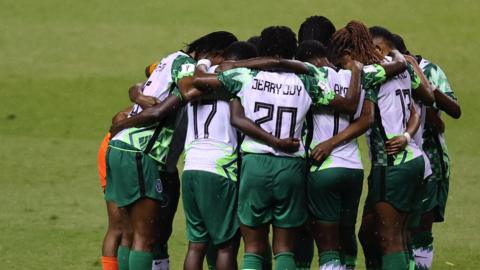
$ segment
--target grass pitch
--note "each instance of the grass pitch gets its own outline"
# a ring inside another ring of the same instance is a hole
[[[243,40],[258,33],[265,27],[271,25],[288,25],[296,31],[305,17],[316,14],[328,16],[339,28],[351,19],[360,19],[368,25],[383,25],[403,35],[410,50],[440,65],[445,71],[463,107],[463,116],[458,122],[446,118],[447,139],[453,163],[453,171],[446,223],[435,226],[435,256],[433,269],[477,269],[480,262],[479,210],[478,195],[480,188],[478,167],[480,150],[476,135],[479,131],[477,69],[479,45],[480,3],[474,0],[400,1],[260,1],[148,1],[144,2],[101,0],[68,1],[52,0],[1,0],[0,5],[0,101],[0,238],[0,269],[100,269],[100,248],[106,222],[106,213],[96,171],[96,152],[101,139],[108,128],[111,115],[129,105],[127,90],[130,85],[144,79],[143,67],[205,33],[221,29],[231,31]],[[170,243],[172,269],[181,269],[186,246],[183,212],[180,207],[175,220],[175,230]]]

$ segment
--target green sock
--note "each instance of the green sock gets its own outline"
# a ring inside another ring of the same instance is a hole
[[[344,259],[343,257],[345,268],[347,270],[351,270],[355,269],[357,260],[357,258],[356,256],[348,255],[344,255]]]
[[[320,269],[326,268],[327,269],[340,269],[342,268],[341,264],[342,265],[340,257],[340,252],[336,251],[324,251],[326,252],[321,252],[319,255],[319,261]]]
[[[129,270],[151,270],[152,268],[152,264],[153,256],[152,252],[147,252],[141,251],[133,250],[130,252],[129,261]]]
[[[241,269],[244,270],[261,270],[262,268],[263,260],[264,260],[262,256],[256,254],[250,253],[245,253],[243,259],[243,261]]]
[[[168,247],[167,243],[156,243],[154,246],[152,253],[153,253],[153,258],[154,260],[165,259],[169,258]]]
[[[274,256],[275,264],[275,270],[295,270],[296,268],[294,257],[294,254],[290,252],[281,252],[283,253],[279,253]]]
[[[391,253],[383,256],[382,259],[382,270],[408,270],[409,268],[409,256],[408,252],[394,252],[396,253]]]
[[[121,270],[129,270],[129,260],[130,248],[125,246],[119,246],[117,252],[118,269]]]

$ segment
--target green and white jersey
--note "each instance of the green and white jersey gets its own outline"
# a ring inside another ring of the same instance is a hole
[[[185,163],[184,170],[196,170],[205,171],[217,174],[234,181],[237,179],[237,154],[236,150],[237,144],[237,137],[236,130],[230,125],[230,110],[228,101],[218,100],[202,100],[193,102],[187,104],[188,118],[188,125],[186,142],[185,147]],[[209,71],[213,73],[217,66],[213,66]]]
[[[371,159],[374,166],[393,166],[403,164],[423,154],[413,139],[403,151],[393,156],[386,154],[385,147],[386,141],[396,136],[399,136],[405,133],[408,121],[410,117],[410,106],[413,101],[412,96],[412,91],[418,88],[420,84],[420,79],[414,72],[412,67],[408,66],[407,70],[400,74],[386,81],[380,85],[377,85],[370,90],[372,94],[371,100],[376,103],[374,123],[367,133],[368,138],[367,142],[369,146]]]
[[[179,92],[176,86],[177,82],[182,78],[188,76],[192,76],[195,68],[195,61],[189,56],[183,52],[178,51],[163,58],[152,73],[148,79],[144,86],[143,94],[155,97],[162,101],[170,94],[180,96]],[[159,163],[159,169],[165,168],[165,163],[174,131],[175,117],[170,117],[164,122],[163,127],[149,155]],[[120,140],[132,146],[140,151],[144,151],[158,124],[140,128],[134,127],[123,130],[113,137],[112,140]],[[138,114],[142,111],[141,107],[137,104],[135,104],[129,116]]]
[[[423,149],[429,158],[432,168],[433,173],[432,178],[435,180],[441,180],[445,178],[449,179],[450,171],[450,160],[447,147],[443,133],[441,134],[436,133],[432,127],[427,122],[423,134],[424,141],[423,144]],[[456,100],[456,98],[445,74],[441,68],[427,60],[422,58],[419,64],[431,85],[441,91],[445,94]],[[437,111],[440,117],[441,112]]]
[[[332,89],[330,88],[326,77],[317,77],[306,75],[298,75],[291,73],[280,73],[252,70],[245,68],[237,68],[217,74],[219,79],[226,91],[239,97],[244,108],[246,116],[254,121],[266,131],[279,138],[301,138],[302,127],[307,113],[311,105],[328,105],[335,95]],[[304,157],[305,152],[303,146],[295,153],[291,154],[278,151],[263,143],[246,135],[241,147],[242,152],[249,153],[262,153],[280,156],[285,156]],[[326,73],[325,69],[320,69],[320,71]]]
[[[313,116],[313,122],[314,128],[311,149],[313,149],[316,145],[329,139],[345,129],[349,126],[351,122],[359,117],[361,113],[363,102],[365,99],[365,91],[364,86],[379,84],[383,81],[385,70],[379,65],[374,65],[370,66],[365,66],[362,75],[362,87],[358,106],[355,114],[351,115],[340,113],[331,108],[324,106],[316,110],[316,112]],[[312,172],[330,168],[340,168],[363,169],[357,139],[355,139],[338,146],[334,149],[329,157],[320,166],[313,164],[309,170]],[[331,68],[327,68],[330,87],[334,90],[335,94],[345,97],[350,84],[351,76],[351,71],[342,69],[337,72]]]

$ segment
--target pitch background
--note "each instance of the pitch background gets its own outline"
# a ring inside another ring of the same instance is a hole
[[[480,262],[480,246],[478,205],[479,184],[478,105],[478,64],[480,12],[480,3],[474,0],[400,1],[251,1],[123,1],[101,0],[65,1],[55,0],[1,0],[0,5],[0,217],[0,269],[100,269],[100,247],[106,224],[106,213],[96,171],[96,155],[99,142],[108,128],[111,117],[116,111],[129,105],[127,90],[130,85],[144,79],[143,67],[205,33],[216,30],[229,30],[242,39],[258,34],[264,27],[272,25],[288,25],[296,31],[305,17],[316,14],[330,17],[339,29],[351,19],[361,19],[368,25],[383,25],[403,35],[411,51],[422,54],[444,69],[462,105],[463,113],[461,120],[454,121],[446,117],[447,139],[453,163],[453,171],[446,223],[435,226],[436,248],[434,269],[477,269]],[[183,212],[180,207],[175,222],[175,230],[170,243],[172,269],[181,269],[186,246]]]

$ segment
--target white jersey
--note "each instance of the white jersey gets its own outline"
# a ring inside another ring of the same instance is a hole
[[[340,113],[331,108],[323,106],[315,111],[313,118],[313,133],[311,149],[313,149],[316,145],[329,139],[345,129],[350,125],[350,122],[359,117],[362,109],[362,106],[365,94],[362,89],[360,96],[359,104],[356,112],[354,116]],[[357,140],[354,139],[333,149],[331,154],[320,166],[313,164],[310,169],[311,172],[331,168],[338,168],[363,169],[359,152]],[[328,72],[328,80],[330,88],[338,95],[345,97],[350,84],[351,74],[351,70],[340,70],[337,72],[331,68],[327,68]]]
[[[237,137],[236,130],[230,125],[230,110],[228,101],[218,100],[201,100],[192,102],[187,105],[188,119],[188,125],[186,142],[185,147],[185,163],[184,170],[196,170],[205,171],[217,174],[229,179],[236,181],[237,167],[237,154],[236,150],[237,146]],[[208,70],[213,73],[217,67],[215,66]]]
[[[404,150],[394,156],[387,156],[384,148],[386,141],[396,136],[402,135],[406,132],[407,123],[410,117],[410,106],[413,101],[412,96],[412,90],[417,89],[420,83],[418,76],[413,71],[410,65],[407,70],[383,83],[380,87],[376,89],[376,103],[375,121],[372,127],[367,133],[369,140],[367,140],[373,165],[386,166],[390,166],[402,164],[422,155],[420,148],[413,139]]]
[[[176,86],[177,82],[182,78],[188,76],[192,76],[195,68],[195,61],[188,55],[183,52],[178,51],[169,55],[162,59],[150,76],[144,86],[143,94],[149,96],[155,97],[162,101],[172,94],[179,96],[179,92]],[[143,152],[153,135],[157,124],[150,125],[152,126],[138,128],[136,127],[128,128],[121,131],[112,138],[112,140],[118,140],[130,145]],[[175,117],[169,117],[165,122],[161,131],[149,154],[153,158],[160,163],[160,167],[164,167],[173,135],[175,124]],[[129,117],[140,113],[143,109],[136,103],[129,115]]]
[[[302,75],[298,75],[291,73],[281,73],[251,70],[244,68],[238,68],[219,73],[218,78],[227,91],[238,96],[245,110],[246,117],[251,119],[266,131],[279,138],[301,138],[301,133],[304,120],[311,104],[320,105],[327,105],[334,97],[334,92],[331,90],[326,82],[326,77],[319,81],[315,76]],[[249,153],[261,153],[281,156],[304,157],[304,149],[302,145],[296,153],[290,154],[279,151],[267,145],[246,135],[241,147],[242,152]]]

